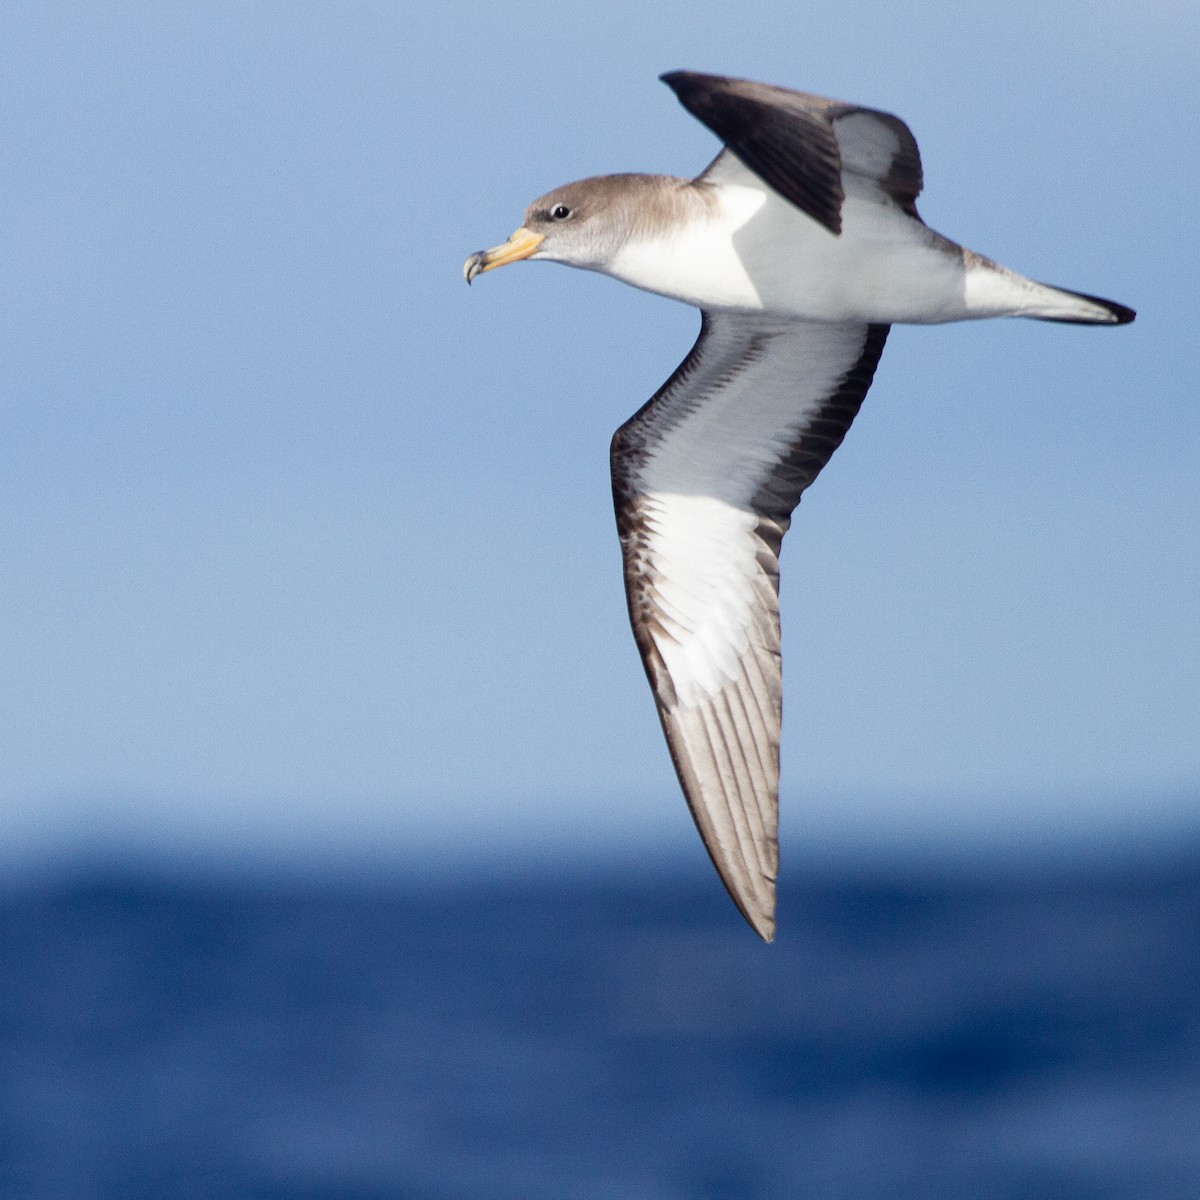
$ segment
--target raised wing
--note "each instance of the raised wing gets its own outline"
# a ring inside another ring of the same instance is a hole
[[[680,782],[709,854],[736,904],[764,940],[774,935],[781,689],[777,554],[799,498],[840,444],[868,391],[889,326],[776,322],[758,315],[703,313],[700,336],[689,355],[659,392],[613,436],[611,466],[630,617]]]
[[[918,220],[915,202],[922,188],[922,169],[916,141],[903,121],[890,114],[787,89],[736,79],[679,71],[660,77],[674,90],[684,107],[712,130],[739,161],[773,189],[836,235],[841,231],[841,206],[846,194],[859,189],[885,197]],[[722,154],[703,176],[728,166]]]

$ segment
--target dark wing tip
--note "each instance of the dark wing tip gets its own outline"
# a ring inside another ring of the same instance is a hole
[[[770,912],[760,911],[752,913],[746,908],[738,905],[743,916],[762,940],[769,944],[774,941],[776,932],[776,923],[773,910]]]
[[[682,99],[685,94],[695,94],[701,91],[728,90],[736,90],[739,86],[764,88],[769,86],[754,83],[745,79],[680,69],[663,73],[658,78],[665,83]]]
[[[745,86],[745,82],[732,78],[685,70],[677,70],[662,74],[659,78],[668,85],[685,108],[703,120],[703,113],[717,96],[735,93],[739,85]]]
[[[678,95],[683,90],[687,90],[701,85],[705,82],[713,82],[722,78],[686,70],[674,70],[660,75],[659,79],[670,87]]]

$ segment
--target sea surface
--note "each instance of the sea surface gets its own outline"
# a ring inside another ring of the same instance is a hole
[[[1156,857],[975,872],[923,866],[792,872],[774,946],[760,944],[708,873],[536,871],[503,879],[300,883],[97,868],[11,889],[0,901],[0,1195],[25,1200],[543,1200],[758,1200],[811,1197],[839,1200],[1196,1200],[1200,1195],[1200,849]]]

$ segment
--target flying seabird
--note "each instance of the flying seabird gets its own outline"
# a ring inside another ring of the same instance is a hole
[[[738,908],[765,941],[774,937],[781,690],[777,555],[797,502],[840,444],[866,395],[892,323],[928,324],[1006,315],[1102,326],[1132,322],[1134,311],[1111,301],[1034,282],[929,230],[916,211],[923,167],[909,127],[888,113],[750,81],[679,71],[661,76],[684,106],[725,143],[715,160],[695,179],[624,173],[567,184],[535,200],[507,243],[472,255],[463,266],[468,284],[481,272],[523,259],[554,261],[603,273],[701,309],[701,334],[679,368],[611,440],[611,472],[629,615],[680,783],[712,861]]]

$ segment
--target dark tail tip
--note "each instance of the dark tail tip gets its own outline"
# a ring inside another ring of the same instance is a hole
[[[1131,308],[1103,298],[1085,295],[1085,298],[1105,308],[1113,315],[1115,324],[1120,325],[1132,323],[1136,316],[1136,312]]]
[[[1048,317],[1044,319],[1067,323],[1092,325],[1109,323],[1123,325],[1133,322],[1136,316],[1135,310],[1108,299],[1084,293],[1076,292],[1065,289],[1058,289],[1095,305],[1107,311],[1111,316],[1111,322],[1089,317]]]

